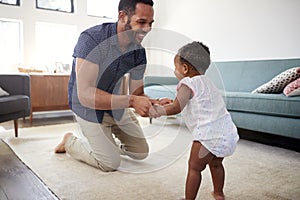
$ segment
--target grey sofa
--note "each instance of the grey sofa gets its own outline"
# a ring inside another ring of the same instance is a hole
[[[219,88],[223,93],[227,108],[231,114],[231,116],[238,128],[276,135],[283,136],[290,138],[300,139],[300,96],[290,97],[286,97],[283,93],[279,94],[252,94],[251,91],[270,80],[278,74],[290,68],[300,66],[300,59],[284,59],[280,60],[270,60],[248,61],[216,62],[212,64],[206,74]],[[145,93],[154,98],[175,96],[176,88],[175,77],[167,83],[164,81],[171,79],[169,76],[167,80],[165,77],[145,77]],[[159,79],[164,79],[162,83]],[[155,82],[151,84],[148,83]]]
[[[18,137],[18,119],[26,117],[30,115],[30,79],[29,75],[25,74],[0,74],[0,87],[9,93],[9,96],[0,96],[0,122],[6,122],[4,121],[14,120],[15,137]]]

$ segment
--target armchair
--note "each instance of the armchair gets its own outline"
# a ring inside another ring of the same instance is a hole
[[[25,74],[0,74],[0,87],[10,94],[7,96],[0,96],[0,123],[5,121],[14,120],[15,137],[18,137],[18,118],[22,118],[26,117],[30,115],[30,79],[29,75]]]

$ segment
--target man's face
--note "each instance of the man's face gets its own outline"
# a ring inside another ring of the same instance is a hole
[[[141,3],[137,3],[135,12],[130,18],[129,17],[125,26],[125,29],[128,33],[128,35],[131,41],[137,44],[140,44],[148,32],[151,30],[152,24],[154,22],[153,18],[154,12],[153,8],[149,5],[148,5]]]

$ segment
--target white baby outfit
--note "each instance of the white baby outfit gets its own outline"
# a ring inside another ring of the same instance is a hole
[[[193,91],[193,96],[188,102],[181,113],[184,120],[188,128],[193,134],[194,141],[199,141],[203,145],[213,154],[218,157],[223,157],[231,155],[234,151],[239,137],[237,133],[237,129],[233,122],[229,113],[226,108],[223,98],[220,92],[208,78],[204,75],[199,75],[191,78],[187,77],[183,78],[178,84],[177,91],[183,83]]]

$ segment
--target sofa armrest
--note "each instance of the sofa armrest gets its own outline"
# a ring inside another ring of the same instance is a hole
[[[25,95],[29,97],[30,97],[30,76],[27,74],[0,74],[0,87],[4,89],[6,91],[11,95]]]

